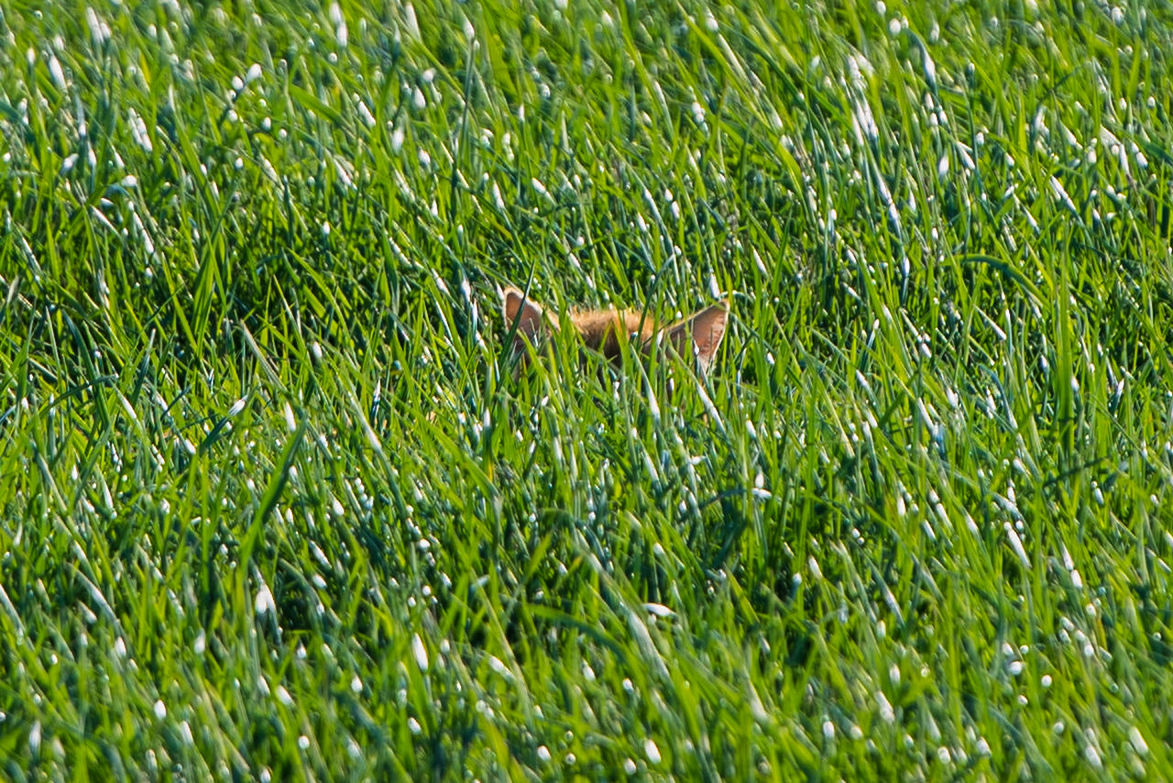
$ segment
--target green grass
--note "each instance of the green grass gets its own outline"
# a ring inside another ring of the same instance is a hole
[[[1173,776],[1173,512],[1173,253],[1171,246],[1173,12],[1167,3],[1024,2],[754,3],[385,3],[111,3],[15,3],[0,8],[0,778],[13,779],[849,779],[1159,779]],[[512,281],[557,310],[575,303],[644,307],[667,319],[733,293],[732,327],[709,379],[667,397],[663,367],[582,370],[571,342],[514,380],[496,288]]]

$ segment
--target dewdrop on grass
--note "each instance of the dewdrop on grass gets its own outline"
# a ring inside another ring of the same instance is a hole
[[[884,693],[878,690],[875,695],[875,698],[881,719],[887,723],[893,723],[895,719],[895,713],[891,704]]]
[[[373,128],[376,123],[376,119],[367,106],[360,98],[357,102],[357,109],[361,119],[368,128]]]
[[[274,598],[271,592],[267,586],[262,586],[258,591],[254,601],[254,605],[255,611],[258,616],[263,616],[276,611],[276,606]]]
[[[429,667],[428,653],[419,634],[414,634],[411,641],[413,656],[421,672],[427,672]]]
[[[505,663],[495,656],[490,655],[488,658],[489,667],[496,673],[505,679],[510,681],[514,680],[514,676]]]
[[[131,107],[128,111],[128,122],[132,137],[135,143],[143,150],[148,153],[153,152],[153,144],[149,136],[146,124],[142,117]]]
[[[348,28],[340,6],[337,2],[330,4],[329,15],[331,21],[335,27],[335,39],[340,47],[345,48],[348,44]]]
[[[67,83],[63,69],[60,62],[54,54],[50,54],[49,69],[51,78],[55,86],[59,89],[66,89]]]
[[[1102,769],[1103,765],[1101,757],[1096,747],[1089,742],[1085,746],[1084,755],[1089,764],[1093,769],[1098,770]]]
[[[1129,740],[1133,747],[1140,756],[1147,756],[1149,752],[1148,746],[1143,736],[1137,727],[1133,726],[1129,728],[1128,734]]]

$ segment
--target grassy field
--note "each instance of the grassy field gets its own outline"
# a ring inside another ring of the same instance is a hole
[[[1121,780],[1173,777],[1173,352],[1172,10],[1167,2],[1015,1],[601,4],[598,0],[370,3],[13,2],[0,9],[0,778],[12,780],[175,779]],[[618,374],[559,339],[547,359],[515,379],[497,288],[517,283],[557,312],[577,303],[641,307],[666,320],[733,295],[731,329],[710,376],[667,397],[664,368],[629,359]]]

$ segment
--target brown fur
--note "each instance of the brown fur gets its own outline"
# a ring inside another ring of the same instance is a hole
[[[639,311],[599,310],[572,310],[567,317],[586,347],[599,352],[610,361],[619,363],[623,342],[629,342],[646,356],[665,342],[682,355],[695,355],[702,372],[710,366],[726,330],[729,302],[725,302],[704,309],[681,321],[665,326],[657,323]],[[510,287],[503,290],[503,309],[507,330],[517,324],[515,347],[524,354],[525,341],[535,345],[545,335],[558,330],[559,322],[542,308],[530,300],[518,289]]]

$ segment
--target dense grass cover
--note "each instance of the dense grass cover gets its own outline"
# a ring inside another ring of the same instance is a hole
[[[1170,248],[1173,14],[1167,2],[770,3],[428,2],[373,4],[110,2],[16,3],[0,10],[0,777],[13,780],[107,778],[546,779],[551,778],[1152,779],[1173,776],[1173,600],[1169,592],[1173,537],[1173,265]],[[644,307],[667,319],[733,293],[734,320],[714,372],[668,397],[663,362],[611,371],[561,338],[548,358],[515,379],[496,288],[513,281],[558,311],[574,303]]]

